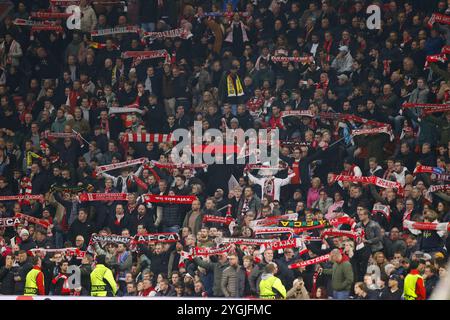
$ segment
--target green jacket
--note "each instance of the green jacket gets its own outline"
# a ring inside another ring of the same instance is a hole
[[[428,121],[435,124],[437,127],[440,134],[440,138],[439,143],[442,144],[447,145],[448,141],[450,141],[450,123],[447,119],[445,115],[446,114],[441,115],[443,116],[437,117],[433,115],[429,115],[426,119]]]
[[[322,273],[332,276],[332,289],[336,291],[350,291],[354,280],[354,276],[351,263],[348,260],[348,256],[343,256],[343,260],[339,263],[334,262],[332,269],[324,269]]]

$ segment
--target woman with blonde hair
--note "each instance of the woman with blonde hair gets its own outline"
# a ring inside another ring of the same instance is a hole
[[[320,197],[320,191],[322,188],[322,186],[320,178],[316,177],[314,178],[313,178],[311,182],[311,186],[308,191],[307,196],[307,208],[311,208],[314,202],[316,202]]]

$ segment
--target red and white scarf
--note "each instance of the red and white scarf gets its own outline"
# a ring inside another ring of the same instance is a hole
[[[430,28],[432,27],[434,23],[438,23],[443,24],[450,25],[450,16],[448,16],[444,14],[437,13],[433,13],[431,17],[428,21],[428,25]]]
[[[135,159],[117,163],[113,164],[105,165],[101,166],[97,166],[96,170],[97,174],[101,174],[101,173],[121,168],[130,167],[128,166],[140,165],[144,163],[144,162],[148,159],[143,157],[141,158]]]
[[[332,178],[331,182],[342,181],[346,181],[356,183],[363,183],[376,185],[376,186],[384,188],[394,188],[398,190],[398,195],[403,195],[404,190],[400,183],[398,182],[386,180],[375,176],[365,177],[364,176],[360,177],[344,175],[334,175]]]
[[[41,252],[52,253],[61,253],[65,255],[66,256],[74,256],[78,259],[83,259],[87,251],[83,251],[78,248],[76,248],[72,247],[73,248],[48,249],[44,248],[37,248],[28,250],[28,254],[29,253],[34,256]]]
[[[320,256],[304,261],[297,263],[290,264],[288,267],[290,269],[296,269],[301,267],[305,267],[311,265],[328,261],[330,257],[330,254],[327,254]]]
[[[160,39],[169,38],[175,38],[179,37],[183,39],[188,39],[194,35],[188,30],[183,28],[178,28],[176,29],[159,32],[143,32],[142,34],[142,38]]]
[[[203,223],[210,222],[211,222],[228,225],[232,222],[236,220],[235,219],[231,217],[224,217],[212,215],[204,215],[203,218]]]
[[[128,194],[126,193],[84,193],[79,196],[79,201],[82,202],[103,201],[109,202],[110,201],[127,201],[128,197],[127,198]]]
[[[263,226],[276,226],[280,220],[297,220],[298,218],[298,214],[296,213],[292,213],[294,214],[288,214],[276,216],[269,217],[262,219],[254,220],[250,222],[249,227],[251,228]]]
[[[268,249],[274,250],[280,250],[288,248],[301,248],[299,254],[301,255],[307,252],[308,250],[304,242],[301,238],[293,238],[291,239],[274,241],[263,244],[260,247],[260,252],[263,252]]]
[[[124,134],[122,137],[122,141],[125,142],[129,142],[136,143],[134,142],[157,143],[170,142],[174,141],[171,134],[161,134],[157,133],[153,134],[147,133],[127,133],[129,134]]]
[[[426,61],[424,65],[424,69],[426,69],[428,68],[430,63],[435,63],[439,62],[443,63],[447,61],[448,60],[447,57],[445,53],[439,53],[441,54],[429,55],[426,57]]]
[[[72,14],[73,13],[57,12],[31,12],[30,17],[36,19],[65,19],[71,16]]]
[[[444,223],[424,222],[417,222],[409,220],[404,220],[403,222],[403,226],[405,229],[412,230],[427,230],[442,231],[447,232],[445,231],[450,231],[450,223]]]
[[[205,164],[195,164],[183,163],[179,164],[167,163],[163,163],[155,161],[152,161],[152,162],[155,166],[159,168],[170,169],[176,169],[174,168],[183,169],[190,169],[205,168],[209,165]]]
[[[130,113],[138,113],[142,115],[144,111],[140,109],[138,104],[133,104],[135,105],[131,105],[122,107],[110,107],[108,111],[109,114],[113,114]]]
[[[290,116],[303,117],[303,116],[310,117],[314,117],[314,113],[310,110],[292,110],[288,111],[282,111],[281,114],[281,118]]]
[[[7,227],[14,227],[20,224],[21,224],[21,222],[19,218],[14,217],[11,217],[7,218],[0,218],[0,228]]]
[[[432,193],[433,192],[441,191],[445,192],[450,189],[450,184],[447,184],[443,185],[431,185],[428,190],[428,192]]]
[[[176,196],[164,195],[145,194],[143,195],[142,195],[144,202],[149,203],[161,203],[182,204],[193,204],[191,203],[198,198],[194,195],[174,195]]]
[[[49,221],[42,219],[37,218],[27,215],[20,213],[16,213],[15,216],[15,218],[23,219],[24,220],[31,223],[40,225],[46,228],[51,224]]]
[[[136,33],[140,32],[140,28],[137,26],[126,26],[124,27],[118,27],[106,29],[96,30],[91,31],[91,37],[100,36],[111,35],[129,33]]]
[[[304,64],[310,63],[314,62],[314,58],[313,56],[301,57],[296,57],[278,56],[272,56],[271,58],[272,62],[276,63],[285,62],[298,62]]]
[[[67,7],[74,5],[79,6],[80,2],[80,0],[50,0],[52,6]]]
[[[335,237],[341,237],[343,236],[354,239],[355,241],[359,239],[363,239],[364,233],[362,229],[360,229],[356,231],[348,230],[330,229],[328,230],[324,230],[321,235],[322,239],[328,236]]]
[[[418,165],[413,172],[414,176],[415,174],[424,173],[429,173],[442,174],[446,171],[442,168],[438,167],[432,167],[430,166]]]
[[[380,213],[384,215],[388,222],[389,222],[391,218],[391,214],[390,207],[386,205],[384,205],[380,203],[375,203],[372,210],[372,214]]]
[[[358,129],[352,130],[352,136],[365,135],[371,135],[383,133],[388,134],[390,137],[390,141],[393,141],[394,139],[394,135],[391,126],[385,126],[381,127],[364,129]]]

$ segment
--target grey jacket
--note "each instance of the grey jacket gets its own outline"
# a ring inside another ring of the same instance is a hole
[[[229,268],[229,263],[222,264],[218,262],[211,262],[205,261],[200,258],[195,258],[194,260],[197,265],[210,271],[213,271],[214,275],[213,293],[215,297],[223,297],[224,295],[221,284],[222,284],[222,276],[224,271],[228,266]]]
[[[221,287],[222,291],[226,297],[243,297],[244,293],[245,285],[245,273],[243,269],[239,266],[235,267],[229,266],[223,271],[221,283]]]
[[[368,241],[367,244],[370,245],[371,251],[372,253],[383,250],[383,243],[382,241],[383,237],[380,226],[376,221],[370,220],[368,224],[365,227],[361,222],[357,223],[356,228],[363,228],[365,232],[365,237]]]

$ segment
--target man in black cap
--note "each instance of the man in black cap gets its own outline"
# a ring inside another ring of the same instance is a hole
[[[379,300],[401,300],[402,292],[402,291],[399,287],[401,280],[400,276],[399,276],[395,274],[391,274],[388,281],[388,286],[382,291],[380,297],[379,295]]]

